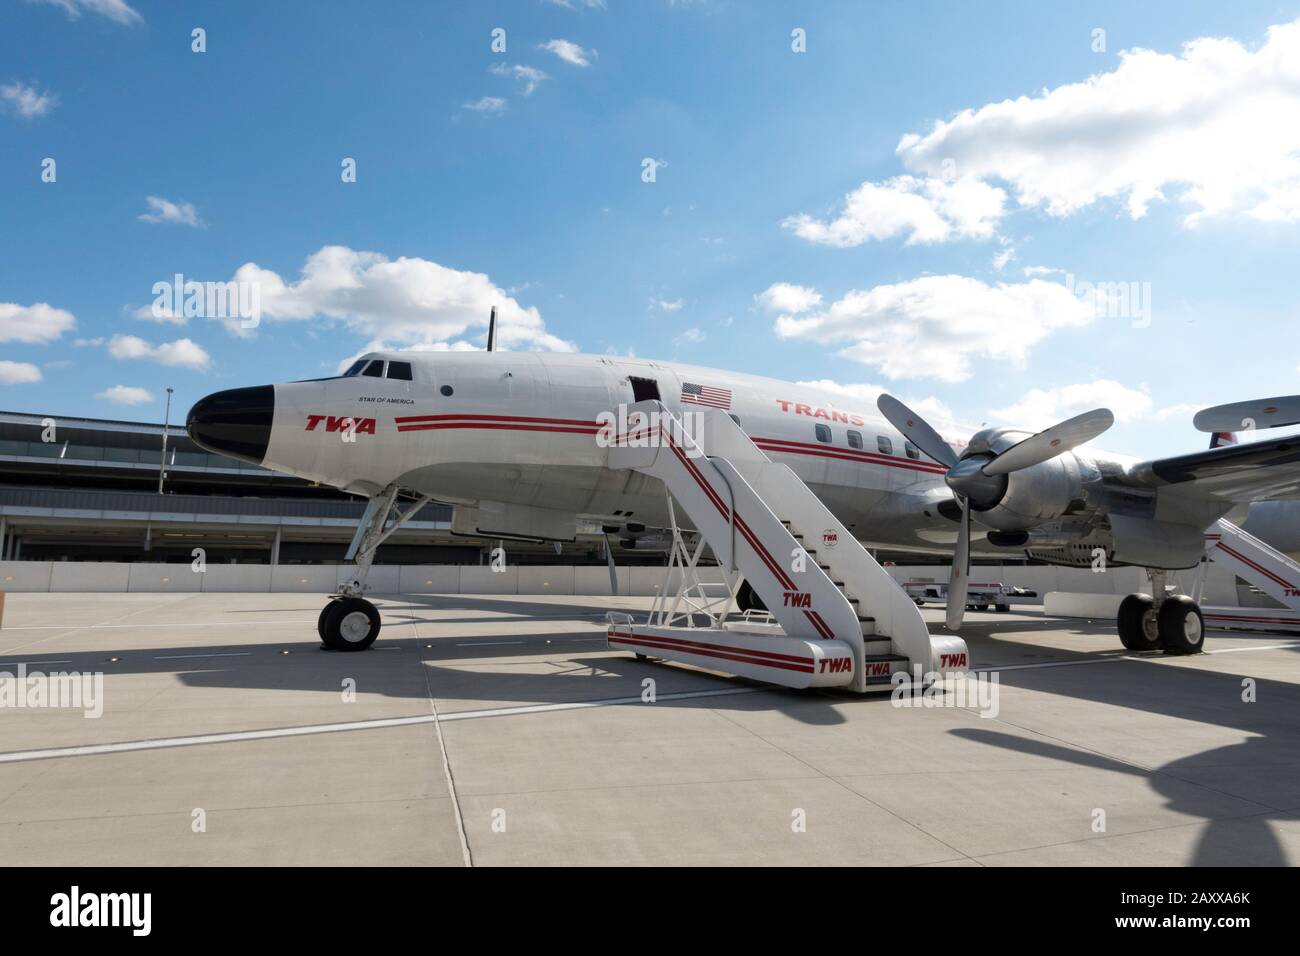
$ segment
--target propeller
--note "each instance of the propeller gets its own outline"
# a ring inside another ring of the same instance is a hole
[[[970,513],[972,504],[995,504],[1004,492],[1007,475],[1051,459],[1097,437],[1113,425],[1114,417],[1108,409],[1100,408],[1080,414],[1034,434],[996,455],[988,453],[971,454],[970,448],[960,457],[928,423],[899,400],[887,394],[878,396],[877,405],[883,416],[915,446],[948,469],[944,478],[961,508],[960,529],[955,548],[948,592],[946,623],[951,630],[958,630],[962,621],[966,601],[970,560]]]
[[[1300,396],[1283,396],[1214,406],[1197,412],[1193,420],[1194,427],[1203,432],[1234,432],[1248,430],[1281,427],[1300,423]]]

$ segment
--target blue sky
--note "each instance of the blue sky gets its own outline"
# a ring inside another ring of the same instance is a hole
[[[176,388],[173,419],[211,390],[325,374],[372,343],[431,348],[481,345],[487,304],[502,302],[506,344],[673,359],[843,387],[859,408],[883,387],[939,417],[1039,426],[1099,403],[1113,406],[1121,421],[1098,445],[1143,457],[1202,448],[1190,414],[1204,404],[1300,391],[1300,92],[1300,3],[998,4],[627,0],[489,3],[166,3],[149,0],[10,0],[0,44],[0,408],[160,421],[165,386]],[[264,314],[256,330],[209,318],[162,322],[148,314],[155,284],[178,273],[196,281],[256,280]],[[1150,315],[1120,314],[1078,294],[1078,281],[1126,284]],[[193,28],[206,30],[207,52],[191,52]],[[345,157],[356,159],[356,182],[340,180]],[[791,50],[793,29],[806,31],[806,53]],[[493,29],[505,29],[506,52],[491,50]],[[45,158],[55,159],[56,182],[41,181]]]

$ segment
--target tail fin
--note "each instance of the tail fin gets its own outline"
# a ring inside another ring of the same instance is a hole
[[[1211,449],[1227,445],[1234,445],[1238,443],[1237,435],[1231,432],[1215,432],[1211,434],[1209,447]]]

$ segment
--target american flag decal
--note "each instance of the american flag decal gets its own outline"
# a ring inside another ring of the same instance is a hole
[[[729,410],[731,406],[731,398],[732,394],[730,389],[700,385],[688,382],[683,382],[680,399],[684,403],[708,406],[725,410]]]

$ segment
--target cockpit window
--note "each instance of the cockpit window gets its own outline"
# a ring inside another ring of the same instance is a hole
[[[388,365],[386,378],[395,380],[412,381],[412,368],[411,363],[390,361]]]
[[[366,365],[368,360],[360,359],[355,362],[343,373],[343,377],[352,377],[357,376]]]
[[[383,377],[384,363],[382,360],[372,360],[361,374],[366,377]]]

